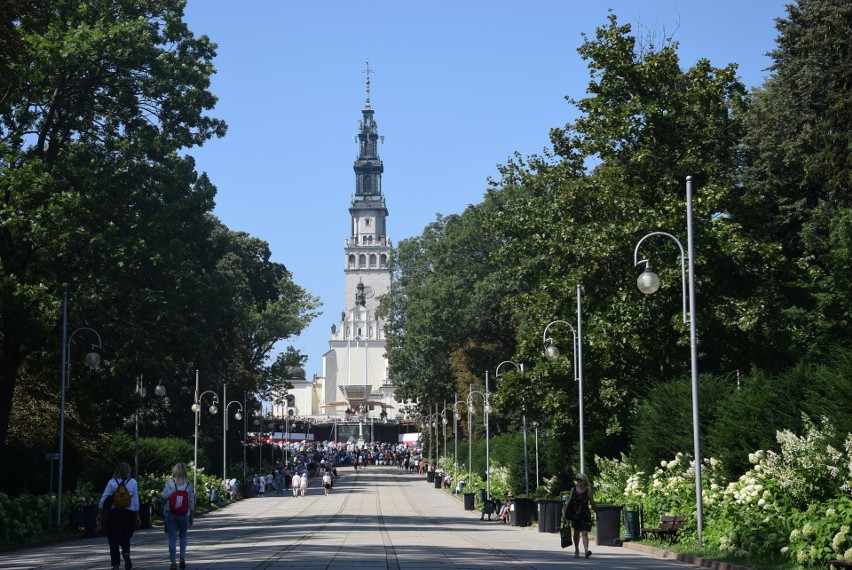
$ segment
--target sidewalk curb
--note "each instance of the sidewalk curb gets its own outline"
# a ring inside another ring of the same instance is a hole
[[[622,546],[625,548],[662,558],[672,559],[680,561],[704,568],[710,568],[716,570],[754,570],[750,567],[744,566],[700,557],[681,553],[674,552],[644,544],[629,542],[624,542]]]

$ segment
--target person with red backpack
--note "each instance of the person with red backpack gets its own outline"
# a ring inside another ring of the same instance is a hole
[[[192,485],[188,480],[186,463],[180,462],[175,465],[172,470],[172,478],[166,482],[162,495],[165,503],[164,508],[164,515],[166,527],[169,537],[169,550],[172,570],[178,569],[176,554],[177,538],[180,537],[180,550],[179,565],[181,569],[186,568],[187,529],[193,524],[193,514],[195,507],[195,492]]]
[[[102,519],[105,512],[107,517],[106,531],[109,544],[112,570],[118,570],[120,566],[120,551],[123,556],[126,570],[130,570],[132,566],[130,555],[130,540],[136,527],[140,526],[138,487],[136,480],[132,478],[130,465],[126,462],[119,462],[114,470],[113,477],[106,486],[98,505],[99,509],[96,518],[96,531],[100,531]]]

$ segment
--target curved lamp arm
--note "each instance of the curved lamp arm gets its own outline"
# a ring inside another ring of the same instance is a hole
[[[504,364],[510,364],[514,366],[516,370],[522,373],[524,372],[524,367],[523,362],[519,364],[509,360],[499,363],[495,371],[495,375],[498,379],[501,376],[500,369]]]
[[[547,332],[550,327],[555,324],[563,324],[568,326],[572,332],[572,345],[574,374],[575,382],[578,381],[578,337],[577,330],[569,322],[562,320],[554,320],[546,326],[543,335],[543,342],[546,346],[545,351],[545,356],[547,360],[552,361],[557,359],[560,353],[553,338],[547,336]]]
[[[66,360],[64,364],[65,368],[65,388],[70,388],[70,368],[72,359],[71,354],[72,339],[78,333],[84,331],[93,333],[97,339],[97,344],[93,344],[90,351],[86,355],[84,361],[86,365],[93,369],[98,368],[101,360],[99,352],[102,345],[102,341],[98,332],[94,329],[90,327],[80,327],[71,332],[67,339],[66,346]]]
[[[682,274],[682,300],[683,322],[689,324],[691,317],[687,309],[687,275],[686,266],[688,257],[681,243],[674,235],[664,232],[651,232],[639,240],[634,251],[634,267],[644,263],[645,268],[643,272],[637,280],[637,284],[643,293],[650,294],[655,292],[659,288],[660,284],[658,276],[652,271],[649,259],[639,259],[639,249],[642,243],[648,238],[654,236],[662,236],[667,237],[676,243],[680,251],[680,255]]]
[[[239,407],[238,411],[234,415],[234,419],[238,421],[242,419],[243,413],[242,403],[238,401],[234,400],[235,401],[228,402],[224,407],[225,410],[224,414],[225,418],[225,429],[227,429],[228,423],[228,411],[231,404],[237,404]]]
[[[203,397],[207,394],[211,394],[213,397],[213,405],[212,403],[208,411],[212,414],[218,413],[218,407],[217,405],[219,402],[218,394],[212,390],[208,390],[201,393],[198,397],[196,402],[194,402],[191,408],[196,415],[196,423],[200,426],[200,420],[201,402]]]

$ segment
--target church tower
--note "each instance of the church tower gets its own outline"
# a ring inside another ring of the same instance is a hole
[[[375,315],[379,297],[389,292],[391,280],[389,261],[391,244],[386,228],[386,219],[389,215],[382,189],[383,164],[378,153],[378,144],[384,140],[379,134],[370,100],[370,70],[368,65],[366,80],[366,99],[362,112],[357,138],[359,149],[354,165],[355,189],[349,208],[350,218],[349,236],[344,239],[344,309],[337,324],[332,325],[328,351],[323,357],[323,401],[329,404],[342,401],[348,403],[328,412],[340,414],[345,411],[354,418],[386,420],[395,416],[394,388],[388,380],[385,352],[384,321]]]

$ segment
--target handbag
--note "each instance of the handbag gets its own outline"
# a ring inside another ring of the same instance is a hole
[[[560,529],[560,533],[561,547],[564,548],[570,547],[572,544],[571,529],[571,525],[564,521]]]

